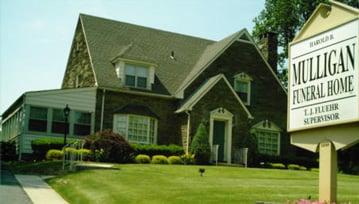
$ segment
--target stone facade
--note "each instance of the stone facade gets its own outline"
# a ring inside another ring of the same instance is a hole
[[[221,80],[193,107],[193,111],[191,113],[191,137],[193,137],[195,133],[197,128],[201,122],[201,121],[205,121],[208,129],[207,130],[209,134],[209,127],[210,113],[211,111],[221,107],[226,109],[234,115],[232,127],[232,151],[236,148],[243,147],[242,141],[244,141],[244,138],[248,136],[249,132],[248,124],[250,122],[247,114],[243,108],[239,103],[224,80]]]
[[[247,107],[255,119],[250,122],[249,127],[250,127],[263,120],[269,120],[273,122],[283,130],[283,134],[281,134],[281,153],[286,153],[290,145],[289,137],[286,131],[286,119],[287,97],[285,92],[276,80],[265,63],[261,58],[255,46],[249,43],[241,42],[238,41],[234,43],[190,84],[184,92],[185,98],[191,95],[205,80],[218,74],[223,73],[232,85],[234,85],[234,76],[239,73],[243,72],[249,75],[253,80],[251,83],[251,98],[250,105]],[[248,127],[246,131],[251,130]]]
[[[143,96],[106,90],[105,95],[103,129],[113,129],[113,117],[115,110],[128,105],[139,105],[147,107],[160,118],[158,120],[157,141],[158,144],[176,144],[181,145],[180,128],[179,116],[174,113],[176,109],[176,100],[172,99],[158,98],[160,97]],[[95,130],[98,131],[100,130],[101,117],[102,99],[103,93],[102,89],[98,89],[97,94],[96,110],[95,123]]]
[[[72,88],[91,87],[95,86],[95,79],[94,74],[92,69],[89,55],[83,31],[80,24],[78,24],[73,41],[72,47],[69,58],[65,75],[63,81],[62,88]]]

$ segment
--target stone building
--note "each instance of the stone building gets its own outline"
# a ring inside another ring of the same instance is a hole
[[[26,100],[35,93],[26,93],[3,114],[3,138],[17,141],[19,153],[31,153],[30,139],[43,136],[60,136],[53,133],[54,121],[63,119],[57,116],[56,110],[68,104],[72,110],[70,117],[70,136],[75,137],[80,136],[75,132],[79,120],[89,125],[86,133],[108,129],[121,134],[131,143],[150,144],[182,144],[186,151],[200,122],[204,122],[208,129],[210,146],[218,145],[218,156],[220,161],[230,163],[234,161],[234,156],[239,148],[245,147],[249,137],[255,135],[259,153],[277,155],[288,154],[289,140],[286,130],[286,117],[287,99],[286,92],[276,76],[276,46],[266,40],[263,47],[271,67],[247,31],[243,29],[219,41],[214,41],[91,16],[80,14],[61,88],[57,90],[38,92],[40,98],[55,95],[52,102],[44,103]],[[42,116],[48,123],[39,131],[34,131],[30,124],[32,117]],[[19,118],[13,119],[15,111],[19,111]],[[15,125],[19,129],[15,134],[11,125]],[[82,112],[88,115],[78,115]]]

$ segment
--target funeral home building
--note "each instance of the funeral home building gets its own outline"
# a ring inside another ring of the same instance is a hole
[[[27,92],[18,98],[2,115],[2,140],[15,140],[19,154],[31,153],[31,140],[42,137],[63,137],[63,129],[66,124],[62,112],[67,103],[71,110],[69,118],[69,136],[79,138],[97,131],[109,129],[119,133],[131,143],[148,144],[175,144],[183,146],[186,151],[200,122],[204,122],[207,128],[211,147],[218,144],[218,157],[221,162],[233,163],[235,154],[239,148],[246,147],[250,137],[256,138],[258,152],[270,155],[288,154],[289,140],[286,130],[286,117],[287,99],[286,92],[276,75],[276,42],[274,34],[270,33],[264,36],[260,49],[254,42],[247,30],[243,29],[219,41],[215,41],[116,21],[87,15],[80,13],[62,83],[61,89]]]

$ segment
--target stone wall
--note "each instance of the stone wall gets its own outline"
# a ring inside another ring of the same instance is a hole
[[[182,141],[180,136],[181,132],[179,115],[175,114],[176,106],[176,100],[172,99],[167,99],[156,97],[146,96],[142,96],[133,94],[110,91],[106,90],[105,95],[104,118],[103,129],[113,129],[113,115],[115,110],[128,105],[138,105],[147,107],[154,113],[159,117],[158,122],[158,139],[157,137],[158,144],[176,144],[181,145]],[[102,98],[103,92],[101,89],[98,89],[97,95],[96,112],[96,121],[95,130],[98,131],[100,130]]]
[[[87,87],[91,87],[95,86],[95,79],[94,74],[92,69],[89,55],[87,47],[80,23],[79,23],[76,30],[72,45],[72,47],[69,58],[62,86],[62,88],[72,88]]]
[[[233,157],[233,150],[240,147],[243,147],[244,138],[248,136],[249,132],[248,126],[249,122],[248,115],[233,94],[227,85],[224,80],[221,80],[193,107],[193,111],[191,113],[191,137],[193,137],[195,133],[197,128],[202,121],[206,121],[207,129],[209,134],[209,130],[210,112],[215,109],[222,107],[226,109],[234,115],[233,119],[232,138],[232,159]]]

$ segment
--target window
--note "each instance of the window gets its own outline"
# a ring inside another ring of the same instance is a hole
[[[47,108],[35,107],[30,107],[30,113],[28,130],[31,131],[47,132],[47,113],[48,109]]]
[[[74,134],[82,136],[89,135],[91,131],[91,113],[79,112],[76,111],[75,113],[74,128]]]
[[[257,130],[256,135],[257,136],[258,148],[259,153],[263,154],[272,155],[279,155],[279,132],[275,132],[263,130]]]
[[[156,133],[157,121],[155,118],[144,116],[137,115],[121,114],[115,114],[114,117],[114,127],[113,125],[114,132],[119,133],[119,134],[124,136],[128,141],[133,143],[148,144],[152,144],[156,143]]]
[[[244,73],[241,73],[235,76],[234,84],[234,88],[235,90],[238,94],[241,99],[245,104],[246,105],[250,105],[251,84],[251,82],[252,78],[248,76],[248,75]]]
[[[52,120],[52,128],[51,128],[53,133],[57,133],[64,134],[66,130],[67,134],[69,129],[68,127],[68,124],[66,124],[64,113],[62,109],[53,109]]]
[[[273,155],[279,156],[280,152],[280,133],[281,129],[276,125],[272,122],[266,120],[261,122],[260,122],[253,126],[250,132],[255,134],[257,139],[258,152],[262,154]]]
[[[125,85],[128,86],[139,88],[148,88],[148,80],[149,72],[147,67],[139,66],[130,64],[126,64],[125,67]]]

